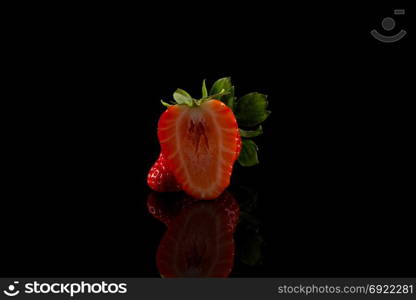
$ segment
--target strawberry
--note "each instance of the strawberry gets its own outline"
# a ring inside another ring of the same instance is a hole
[[[211,88],[209,95],[204,80],[202,91],[202,98],[198,100],[192,98],[185,90],[177,89],[173,96],[175,101],[169,104],[162,100],[162,104],[168,107],[161,116],[158,123],[158,137],[161,147],[161,155],[156,163],[149,172],[148,183],[151,188],[157,191],[177,191],[181,189],[192,197],[199,199],[215,199],[222,193],[229,184],[234,164],[237,160],[242,166],[249,167],[259,163],[257,155],[258,148],[252,139],[262,133],[261,123],[266,120],[270,113],[267,109],[267,96],[259,93],[248,93],[237,101],[233,94],[235,90],[230,78],[226,77],[216,81]],[[239,125],[246,129],[238,129]]]
[[[148,184],[154,191],[163,192],[175,192],[181,190],[180,186],[177,182],[173,174],[170,170],[167,164],[167,160],[166,160],[161,152],[158,159],[154,164],[149,171],[147,180]],[[239,155],[241,151],[242,143],[242,139],[239,133],[236,137],[236,149],[235,153],[236,155],[235,159],[237,160]]]
[[[148,185],[154,190],[160,192],[176,192],[181,190],[180,187],[173,174],[170,170],[168,165],[168,161],[167,161],[162,153],[160,153],[159,157],[155,163],[151,168],[148,174],[147,181]]]
[[[184,191],[193,197],[201,199],[213,199],[219,196],[229,184],[234,163],[237,157],[237,136],[239,135],[237,122],[232,110],[219,100],[211,99],[204,99],[200,101],[189,98],[190,101],[170,106],[160,117],[158,125],[158,136],[162,150],[169,162],[172,172]]]
[[[236,143],[237,147],[236,148],[236,158],[237,160],[241,152],[242,144],[242,140],[240,134],[238,134],[236,138]]]

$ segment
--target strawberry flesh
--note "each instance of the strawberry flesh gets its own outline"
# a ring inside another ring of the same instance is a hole
[[[237,122],[232,110],[219,100],[210,100],[194,107],[190,107],[186,105],[171,105],[162,115],[158,124],[158,136],[163,153],[168,161],[171,171],[183,190],[192,197],[199,199],[213,199],[218,197],[230,183],[230,178],[234,164],[238,156],[238,139],[239,135]]]

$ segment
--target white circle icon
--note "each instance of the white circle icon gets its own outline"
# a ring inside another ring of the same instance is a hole
[[[385,35],[379,32],[375,29],[371,30],[371,35],[376,39],[382,42],[387,43],[393,43],[398,41],[402,39],[407,33],[406,31],[402,29],[397,34],[393,35]],[[393,18],[389,17],[387,17],[383,19],[381,24],[383,28],[386,32],[391,32],[396,26],[396,22]],[[393,11],[395,15],[405,15],[405,10],[403,9],[397,9]]]
[[[14,281],[14,284],[10,284],[8,287],[8,290],[5,290],[3,291],[5,295],[12,297],[13,297],[19,294],[21,292],[18,290],[16,290],[16,285],[20,284],[19,283],[18,281]]]

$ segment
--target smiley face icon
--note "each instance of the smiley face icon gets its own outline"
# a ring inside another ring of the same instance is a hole
[[[16,289],[16,287],[19,283],[18,281],[14,281],[14,284],[10,284],[8,287],[8,290],[3,290],[4,294],[10,297],[12,297],[17,296],[20,292],[20,291]]]
[[[371,32],[371,35],[378,40],[385,43],[391,43],[396,42],[402,39],[407,33],[405,30],[401,30],[396,34],[391,36],[387,36],[380,33],[376,30],[374,28]],[[384,30],[388,32],[391,31],[396,27],[396,23],[394,19],[390,17],[387,17],[382,20],[382,26]],[[395,16],[396,15],[404,15],[406,11],[402,9],[398,9],[394,11]]]

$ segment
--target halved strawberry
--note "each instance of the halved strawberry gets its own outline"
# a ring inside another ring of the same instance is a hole
[[[159,119],[158,128],[158,136],[166,163],[180,187],[191,196],[198,199],[213,199],[219,196],[229,184],[233,166],[236,160],[244,167],[254,166],[259,163],[257,154],[258,148],[252,138],[262,134],[262,128],[260,124],[265,121],[270,114],[266,95],[256,92],[247,94],[240,98],[235,97],[235,89],[229,77],[223,77],[214,82],[209,93],[204,80],[202,87],[202,98],[198,100],[192,98],[185,90],[177,89],[173,96],[175,101],[171,104],[161,101],[163,105],[169,107]],[[245,129],[238,129],[237,119],[240,125]]]
[[[151,168],[148,173],[147,182],[150,188],[156,191],[161,192],[173,192],[180,191],[181,189],[173,174],[170,170],[167,161],[162,153],[160,153],[159,157],[155,163]]]
[[[236,138],[236,160],[237,160],[241,152],[242,146],[242,141],[240,133],[239,133]]]
[[[226,191],[221,197],[211,202],[203,201],[195,201],[188,206],[182,209],[179,214],[172,219],[165,234],[160,243],[156,257],[156,261],[158,269],[162,277],[227,277],[231,272],[234,260],[234,242],[233,235],[239,214],[239,207],[233,196]]]
[[[233,166],[237,158],[238,142],[239,131],[236,119],[231,109],[219,100],[207,99],[197,100],[191,99],[169,107],[160,118],[158,125],[158,136],[163,153],[168,161],[171,170],[184,191],[193,197],[201,199],[213,199],[219,196],[229,184]]]

